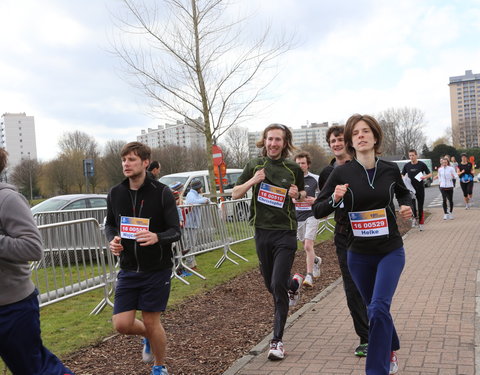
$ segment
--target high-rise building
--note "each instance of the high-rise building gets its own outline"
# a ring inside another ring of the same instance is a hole
[[[189,148],[194,147],[200,147],[204,149],[206,146],[204,134],[190,126],[188,120],[182,121],[177,120],[176,124],[172,124],[158,125],[157,129],[148,128],[148,131],[142,130],[141,135],[137,136],[137,141],[146,144],[150,147],[155,148],[160,148],[169,145],[175,145]],[[197,119],[198,123],[203,123],[203,119]]]
[[[326,141],[326,134],[328,130],[328,121],[323,123],[312,123],[309,125],[303,125],[298,129],[291,128],[293,140],[293,144],[297,147],[299,147],[310,144],[314,144],[320,146],[328,153],[330,150],[327,142]],[[258,155],[260,151],[256,146],[256,142],[260,140],[263,134],[263,130],[256,132],[248,132],[248,144],[250,157],[254,157]]]
[[[465,148],[479,147],[480,143],[480,74],[473,74],[471,70],[466,70],[464,75],[449,78],[450,98],[452,126],[452,135],[454,146]]]
[[[5,148],[9,155],[8,157],[7,174],[10,174],[14,167],[18,165],[23,159],[37,159],[37,155],[34,116],[28,116],[24,113],[4,113],[1,118],[1,131],[0,147]]]

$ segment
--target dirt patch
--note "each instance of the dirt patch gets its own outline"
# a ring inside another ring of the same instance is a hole
[[[170,374],[181,375],[208,375],[221,374],[230,367],[233,362],[249,352],[249,350],[271,332],[273,321],[273,299],[266,289],[259,271],[253,270],[207,292],[189,299],[176,308],[168,311],[162,317],[162,322],[167,333],[168,342],[167,355],[167,365]],[[118,335],[96,345],[84,348],[65,359],[65,364],[78,375],[137,375],[150,373],[151,366],[141,362],[141,342],[139,337]],[[299,304],[290,310],[290,315],[327,287],[340,276],[340,272],[333,241],[325,241],[315,246],[316,254],[322,258],[321,277],[315,281],[313,288],[304,288]],[[292,272],[305,272],[306,267],[304,251],[297,251]],[[410,227],[410,222],[398,221],[402,234],[406,233]]]

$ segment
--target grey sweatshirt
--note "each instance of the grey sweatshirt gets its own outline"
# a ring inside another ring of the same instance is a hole
[[[40,233],[33,219],[32,213],[26,200],[13,186],[2,183],[0,183],[0,306],[17,302],[27,297],[34,291],[35,287],[31,279],[31,273],[29,267],[29,261],[41,260],[43,253],[43,247]]]

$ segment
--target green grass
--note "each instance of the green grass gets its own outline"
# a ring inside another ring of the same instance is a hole
[[[98,315],[88,315],[103,298],[103,289],[100,289],[41,308],[41,320],[42,336],[45,346],[58,356],[62,357],[81,348],[98,342],[114,333],[111,324],[112,309],[108,306]],[[231,254],[231,258],[239,262],[238,266],[226,260],[219,269],[213,268],[224,252],[221,249],[206,253],[196,257],[199,272],[205,276],[206,281],[194,276],[186,278],[191,284],[187,285],[176,279],[172,279],[172,287],[169,302],[169,308],[173,308],[187,298],[206,291],[258,266],[258,261],[255,250],[254,240],[249,240],[232,246],[233,250],[249,260],[248,263]],[[317,237],[316,243],[333,237],[328,231]],[[0,362],[0,370],[3,370],[3,363]],[[303,250],[300,242],[299,249]]]

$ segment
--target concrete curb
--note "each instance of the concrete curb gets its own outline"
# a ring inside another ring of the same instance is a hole
[[[269,345],[273,332],[271,332],[260,342],[250,350],[248,354],[235,361],[232,366],[223,373],[223,375],[234,375],[253,359],[264,352]],[[288,318],[285,326],[285,330],[292,325],[306,313],[312,309],[316,303],[327,297],[336,287],[342,283],[342,278],[340,277],[331,284],[316,296]]]

